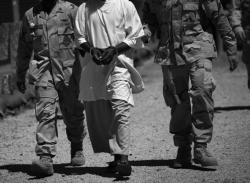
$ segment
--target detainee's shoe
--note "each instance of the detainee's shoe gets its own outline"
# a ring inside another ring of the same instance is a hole
[[[121,155],[117,154],[115,155],[114,156],[114,161],[110,162],[108,168],[107,168],[110,173],[117,173],[121,176],[130,176],[132,171],[132,168],[128,160],[128,155]]]
[[[33,161],[32,164],[31,169],[32,167],[32,172],[37,176],[44,176],[44,177],[53,175],[54,171],[53,166],[53,161],[51,157],[49,156],[40,156],[40,159],[38,160]]]
[[[130,161],[118,161],[117,164],[116,169],[119,175],[122,176],[130,176],[132,171],[132,168],[129,162]]]
[[[191,166],[192,165],[191,161],[192,157],[191,152],[191,146],[189,145],[185,146],[183,146],[179,147],[177,152],[177,156],[173,163],[173,168],[187,168]]]
[[[194,150],[194,160],[193,158],[194,163],[201,165],[203,167],[214,167],[218,166],[218,163],[215,157],[208,151],[207,146],[206,144],[201,144],[203,145],[195,145]]]
[[[80,150],[78,151],[72,152],[71,155],[71,165],[74,166],[83,166],[85,163],[85,158],[82,150]]]

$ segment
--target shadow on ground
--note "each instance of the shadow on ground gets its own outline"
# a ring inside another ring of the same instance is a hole
[[[130,178],[124,177],[119,177],[117,174],[108,172],[106,167],[73,167],[68,164],[56,164],[55,163],[54,168],[55,173],[65,175],[79,175],[90,174],[108,178],[115,178],[114,182],[115,181],[118,181],[127,180]],[[6,165],[0,166],[0,170],[7,170],[10,172],[23,173],[27,174],[31,176],[35,176],[35,177],[30,178],[30,180],[37,179],[41,179],[45,177],[38,177],[32,173],[30,164],[8,164],[10,165]],[[137,161],[130,161],[131,165],[135,167],[145,166],[147,167],[151,167],[164,166],[172,168],[173,162],[173,160],[139,160]],[[215,171],[215,169],[204,168],[197,166],[193,165],[190,167],[185,169],[188,169],[202,171]]]
[[[226,111],[230,111],[245,110],[250,110],[250,106],[226,106],[224,107],[215,107],[214,110],[215,112]]]
[[[73,167],[68,164],[54,164],[54,172],[59,174],[66,175],[80,175],[89,174],[98,175],[104,177],[115,177],[115,174],[109,173],[105,167]],[[10,172],[23,173],[27,174],[31,176],[35,176],[31,169],[31,165],[29,164],[8,164],[10,165],[6,165],[0,166],[0,170],[7,170]],[[31,179],[33,179],[40,178],[44,178],[42,177],[35,177]]]
[[[174,160],[172,159],[168,159],[170,160],[146,160],[130,161],[130,162],[132,166],[144,166],[153,167],[162,166],[166,166],[170,168],[173,168],[173,162]],[[187,168],[183,168],[186,169],[202,171],[214,171],[217,169],[211,168],[206,168],[194,165],[191,166]]]

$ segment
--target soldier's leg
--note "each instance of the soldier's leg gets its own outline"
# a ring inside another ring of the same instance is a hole
[[[38,156],[47,155],[54,157],[56,154],[56,147],[58,132],[57,133],[56,114],[56,104],[58,97],[57,92],[53,84],[49,82],[48,86],[36,86],[37,97],[37,101],[35,109],[37,121],[39,122],[36,133],[36,137],[37,143],[35,151]]]
[[[193,107],[192,110],[192,122],[194,137],[194,141],[195,145],[194,150],[194,158],[195,162],[204,166],[216,166],[217,162],[215,158],[207,151],[207,143],[211,142],[213,129],[214,106],[214,102],[212,96],[212,94],[215,89],[215,83],[214,79],[212,75],[212,60],[208,59],[203,59],[193,63],[190,72],[191,83],[192,85],[190,92],[189,92],[192,98]]]
[[[79,166],[84,164],[85,163],[85,159],[83,155],[83,140],[86,135],[86,130],[84,122],[84,112],[83,114],[84,108],[83,104],[78,98],[78,92],[79,94],[78,86],[74,80],[72,80],[68,86],[62,85],[62,87],[58,89],[59,99],[59,103],[66,127],[66,131],[68,139],[71,143],[71,161],[72,165]]]
[[[44,176],[48,176],[52,175],[54,171],[53,168],[53,163],[52,159],[56,154],[56,147],[58,132],[57,133],[56,114],[56,105],[58,98],[57,92],[51,80],[43,86],[40,85],[36,87],[37,98],[38,100],[36,104],[36,117],[39,123],[37,128],[36,135],[37,144],[35,149],[36,153],[40,158],[39,160],[33,161],[32,166],[33,173]]]
[[[242,61],[245,63],[247,71],[248,83],[248,87],[250,90],[250,44],[248,43],[249,44],[244,44],[243,49],[242,57]]]
[[[190,99],[188,94],[189,86],[189,77],[188,66],[182,66],[174,67],[162,66],[163,78],[163,95],[166,103],[171,109],[170,132],[170,133],[174,134],[174,143],[176,146],[180,146],[187,145],[191,144],[191,140],[190,136],[191,132],[191,110]],[[174,97],[173,88],[171,87],[175,87],[176,94],[178,95],[181,101],[181,104],[177,104],[176,100]],[[173,79],[173,84],[171,84],[168,77],[168,73],[166,73],[170,71],[171,72]]]
[[[191,122],[191,110],[190,99],[188,94],[189,84],[189,66],[185,66],[171,67],[163,66],[162,68],[164,80],[163,79],[164,84],[163,91],[165,102],[171,109],[170,133],[174,134],[174,143],[178,148],[177,156],[172,167],[177,168],[182,168],[187,167],[191,165],[191,150],[192,136],[191,131],[192,133]],[[180,104],[178,104],[175,97],[173,97],[177,94],[180,100]]]
[[[192,98],[193,108],[192,120],[194,135],[194,142],[201,143],[208,143],[210,142],[212,137],[213,123],[212,124],[214,113],[214,102],[212,96],[212,94],[215,88],[215,81],[212,75],[212,61],[208,59],[203,59],[193,63],[190,73],[191,82],[192,86],[190,92],[189,92]]]
[[[249,63],[246,64],[247,73],[248,81],[248,89],[250,89],[250,60],[249,58]]]

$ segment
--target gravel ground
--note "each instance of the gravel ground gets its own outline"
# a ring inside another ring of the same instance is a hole
[[[220,165],[216,171],[211,169],[205,169],[195,166],[189,169],[172,169],[171,164],[176,154],[176,149],[173,145],[172,136],[168,131],[169,119],[170,119],[169,110],[164,103],[162,95],[162,80],[159,66],[147,63],[141,70],[145,80],[146,90],[142,93],[135,96],[136,106],[133,110],[131,120],[132,137],[131,154],[130,160],[133,167],[133,173],[129,179],[122,179],[111,174],[107,174],[105,171],[106,162],[113,160],[109,155],[103,154],[93,154],[88,136],[84,142],[84,148],[87,160],[85,167],[74,168],[67,165],[70,160],[69,151],[69,143],[65,134],[65,126],[62,121],[58,122],[59,129],[58,150],[58,154],[54,160],[55,166],[55,175],[45,178],[38,178],[31,175],[30,166],[31,161],[36,158],[34,152],[36,122],[34,116],[34,110],[29,110],[15,117],[9,117],[3,121],[0,121],[0,183],[44,182],[100,183],[120,182],[137,183],[209,183],[250,183],[250,111],[250,93],[245,85],[246,81],[246,75],[242,64],[236,72],[230,73],[225,66],[220,63],[216,63],[214,74],[217,81],[217,89],[215,93],[216,111],[214,123],[214,135],[213,140],[209,147],[214,154],[218,159]]]

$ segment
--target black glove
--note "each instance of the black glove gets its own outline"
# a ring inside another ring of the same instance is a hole
[[[19,91],[24,94],[26,90],[26,86],[24,81],[17,81],[17,83],[16,84]]]
[[[82,51],[83,50],[85,52],[90,52],[91,47],[89,43],[88,42],[84,42],[86,43],[82,43],[80,46]]]
[[[101,61],[104,65],[108,65],[113,59],[114,57],[117,53],[117,52],[116,48],[111,46],[111,47],[106,48],[103,53],[101,57]]]
[[[103,52],[102,50],[97,48],[91,47],[91,45],[87,42],[84,43],[79,46],[82,48],[80,52],[81,55],[85,55],[84,51],[85,52],[89,52],[90,53],[92,57],[94,62],[98,65],[102,65],[102,64],[100,60],[101,56]]]
[[[115,55],[118,55],[130,49],[130,45],[129,47],[126,43],[123,42],[121,43],[115,47],[111,46],[107,48],[104,50],[101,58],[101,62],[105,65],[108,65],[113,59]]]
[[[96,48],[91,48],[90,53],[94,62],[98,65],[103,65],[103,62],[101,60],[103,52],[103,50]]]
[[[238,66],[238,62],[235,55],[230,55],[232,56],[228,56],[228,60],[230,67],[229,69],[231,72],[235,70]]]
[[[80,49],[78,49],[79,52],[82,57],[85,57],[85,53],[86,53],[84,50]]]

